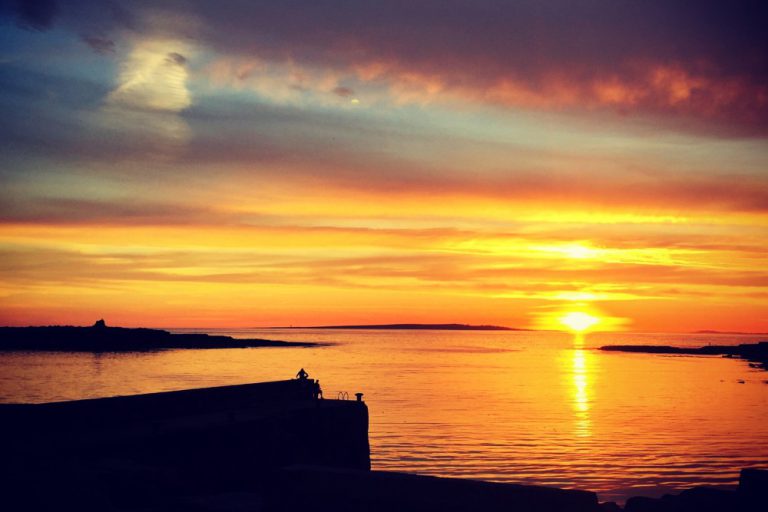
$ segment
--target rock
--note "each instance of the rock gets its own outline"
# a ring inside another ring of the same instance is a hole
[[[452,478],[442,478],[412,474],[378,471],[366,471],[310,466],[294,466],[273,472],[266,487],[265,509],[276,512],[303,510],[326,510],[338,512],[355,512],[359,511],[376,512],[454,512],[473,511],[492,512],[497,511],[534,512],[600,512],[596,494],[591,492],[536,486],[489,482]]]
[[[742,469],[740,475],[738,493],[746,510],[765,510],[768,506],[768,470],[754,469]]]
[[[649,497],[638,496],[627,499],[624,510],[627,512],[670,512],[669,504],[664,502],[660,499],[649,498]]]
[[[231,492],[227,493],[201,496],[185,497],[175,500],[168,509],[187,512],[258,512],[264,510],[263,505],[263,500],[261,494],[250,492]]]
[[[668,494],[659,499],[643,497],[633,497],[628,500],[625,507],[625,512],[734,512],[742,510],[737,492],[707,487],[696,487],[684,491],[676,495]]]
[[[735,491],[731,491],[707,487],[697,487],[680,492],[677,496],[666,496],[661,499],[671,504],[671,510],[678,512],[718,512],[738,510],[738,497]]]

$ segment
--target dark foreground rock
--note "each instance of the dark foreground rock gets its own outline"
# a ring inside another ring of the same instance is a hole
[[[748,344],[742,344],[733,346],[717,345],[710,345],[696,348],[684,347],[678,347],[662,345],[609,345],[600,347],[600,350],[609,351],[661,354],[702,355],[717,355],[740,358],[750,361],[755,366],[768,371],[768,341],[758,342],[760,343]]]
[[[168,349],[200,349],[266,347],[303,347],[316,345],[315,343],[293,342],[259,339],[236,339],[231,337],[202,334],[174,334],[164,330],[141,328],[106,327],[102,320],[91,327],[57,326],[37,327],[0,327],[0,350],[11,351],[72,351],[105,352],[144,351]]]
[[[265,498],[266,509],[281,512],[301,510],[330,510],[340,512],[368,511],[373,512],[401,511],[406,512],[512,511],[525,512],[599,512],[599,508],[596,494],[591,492],[526,485],[519,485],[450,478],[441,478],[403,473],[308,467],[285,468],[270,475],[270,483]]]
[[[658,499],[643,497],[634,497],[629,499],[625,506],[625,512],[756,512],[768,509],[768,470],[746,469],[741,471],[739,486],[737,490],[733,491],[707,487],[700,487],[689,489],[675,495],[666,495]]]

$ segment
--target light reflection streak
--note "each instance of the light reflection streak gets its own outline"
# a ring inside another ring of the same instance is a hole
[[[571,401],[575,419],[575,434],[579,437],[591,437],[592,433],[590,383],[589,362],[589,356],[587,352],[584,348],[584,337],[583,333],[576,333],[574,336],[574,347],[572,355],[571,381],[572,387],[572,397]]]

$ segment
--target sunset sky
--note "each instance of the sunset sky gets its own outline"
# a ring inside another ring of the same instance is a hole
[[[456,322],[554,329],[564,313],[585,313],[601,320],[594,328],[646,331],[726,330],[768,332],[768,7],[757,1],[392,0],[387,2],[306,0],[52,1],[0,2],[0,325],[89,324],[102,317],[114,326],[219,327],[409,322]]]

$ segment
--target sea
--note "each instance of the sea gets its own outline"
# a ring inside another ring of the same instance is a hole
[[[237,337],[319,342],[324,345],[308,348],[273,348],[178,350],[132,353],[0,353],[0,403],[59,401],[294,378],[301,367],[320,382],[326,398],[351,398],[359,392],[369,407],[371,456],[373,469],[582,489],[596,491],[601,501],[622,501],[631,496],[658,496],[700,484],[734,488],[741,468],[768,467],[768,372],[752,367],[744,360],[719,357],[603,352],[597,348],[607,344],[658,344],[684,346],[749,343],[766,340],[768,335],[591,333],[583,336],[557,332],[382,330],[256,329],[170,329],[175,332],[202,332]]]

